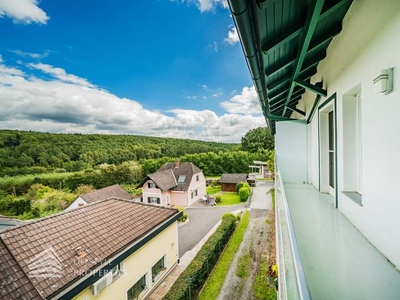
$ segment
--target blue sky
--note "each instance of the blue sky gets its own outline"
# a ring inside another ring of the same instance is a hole
[[[123,0],[119,1],[59,0],[0,0],[0,26],[2,36],[0,46],[0,128],[69,133],[93,133],[134,134],[232,142],[239,142],[241,137],[250,129],[265,125],[232,19],[225,0]]]

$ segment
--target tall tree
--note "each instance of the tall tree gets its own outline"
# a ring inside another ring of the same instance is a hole
[[[266,127],[258,127],[247,132],[243,138],[242,136],[241,142],[242,150],[254,153],[258,151],[258,149],[262,149],[273,150],[274,148],[274,138],[270,133],[269,129]]]

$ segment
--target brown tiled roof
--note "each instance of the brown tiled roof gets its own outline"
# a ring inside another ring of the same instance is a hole
[[[202,172],[201,169],[192,163],[187,162],[183,162],[179,163],[179,167],[176,168],[174,162],[169,162],[159,169],[158,172],[166,170],[172,170],[174,174],[177,181],[178,181],[179,177],[179,176],[184,175],[186,176],[185,180],[183,184],[179,184],[179,183],[175,186],[174,190],[181,191],[187,191],[190,185],[193,175]]]
[[[98,201],[104,200],[113,197],[129,200],[133,200],[133,197],[118,184],[116,184],[111,186],[100,189],[86,194],[81,194],[80,197],[88,203],[92,203]]]
[[[39,295],[33,291],[32,286],[37,290],[43,299],[61,290],[78,278],[80,273],[98,266],[107,259],[121,251],[134,241],[139,241],[147,233],[158,225],[179,214],[178,210],[114,198],[84,206],[80,208],[5,230],[0,235],[0,265],[1,299],[12,299],[17,294],[16,299],[34,299]],[[33,272],[37,267],[37,263],[48,262],[49,255],[55,259],[49,261],[58,269],[57,273],[61,277],[34,277]],[[79,261],[76,256],[76,250],[79,246],[87,255]]]
[[[193,175],[202,172],[202,170],[192,163],[186,162],[179,164],[179,167],[175,167],[175,162],[170,162],[161,167],[158,171],[147,176],[138,186],[138,188],[141,187],[150,179],[156,183],[157,187],[164,191],[166,190],[187,191],[190,185]],[[178,183],[178,180],[181,175],[185,175],[185,181],[182,183]]]
[[[247,178],[247,174],[222,174],[221,176],[220,183],[233,183],[235,184],[239,182],[246,182]]]
[[[22,299],[20,300],[42,299],[37,291],[26,275],[8,250],[4,243],[0,239],[0,299]]]
[[[176,180],[172,171],[170,170],[162,170],[164,171],[159,171],[155,173],[148,175],[148,179],[149,177],[157,186],[157,187],[163,191],[168,190],[176,186],[177,184]]]

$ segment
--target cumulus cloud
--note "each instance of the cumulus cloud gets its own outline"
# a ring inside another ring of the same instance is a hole
[[[261,110],[257,94],[255,90],[254,86],[250,87],[243,87],[241,94],[233,96],[229,101],[220,102],[220,106],[225,109],[230,113],[234,114],[238,113],[247,114],[257,114],[261,113]]]
[[[31,68],[52,76],[52,79],[42,79],[29,74],[29,67],[25,73],[21,68],[25,65],[7,66],[0,60],[0,128],[66,133],[97,133],[120,134],[133,134],[197,139],[227,142],[240,142],[240,138],[249,130],[266,124],[263,117],[259,115],[244,114],[240,112],[229,112],[237,110],[228,105],[228,113],[219,117],[215,112],[208,110],[190,110],[176,108],[164,113],[147,109],[137,101],[119,97],[105,90],[99,88],[85,79],[75,75],[69,74],[63,69],[43,64],[28,64]],[[238,105],[237,95],[225,103],[233,102],[233,106]],[[241,95],[248,93],[249,88],[245,88]]]
[[[12,19],[14,23],[23,23],[28,24],[33,23],[46,24],[49,19],[47,15],[42,9],[38,7],[38,0],[0,0],[0,17],[6,16]]]
[[[232,27],[229,31],[228,33],[228,37],[225,38],[224,41],[225,42],[231,45],[233,45],[240,41],[239,40],[238,33],[236,27]]]

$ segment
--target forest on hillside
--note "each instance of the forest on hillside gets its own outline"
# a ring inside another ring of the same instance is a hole
[[[127,161],[140,161],[165,157],[180,157],[187,154],[227,151],[237,150],[240,144],[231,144],[183,139],[165,138],[129,135],[72,134],[61,134],[6,130],[0,130],[0,177],[7,175],[11,176],[29,174],[35,174],[51,172],[76,172],[91,169],[102,164],[112,164],[117,165]]]
[[[136,188],[138,184],[145,176],[158,170],[164,163],[179,160],[183,162],[192,162],[202,170],[205,176],[219,176],[224,173],[247,173],[253,160],[266,161],[273,161],[273,138],[266,129],[261,127],[249,131],[242,139],[242,144],[229,144],[180,139],[122,135],[101,135],[61,134],[0,130],[0,214],[25,219],[29,219],[47,216],[64,210],[78,195],[118,183],[132,195],[141,195],[141,190]]]

